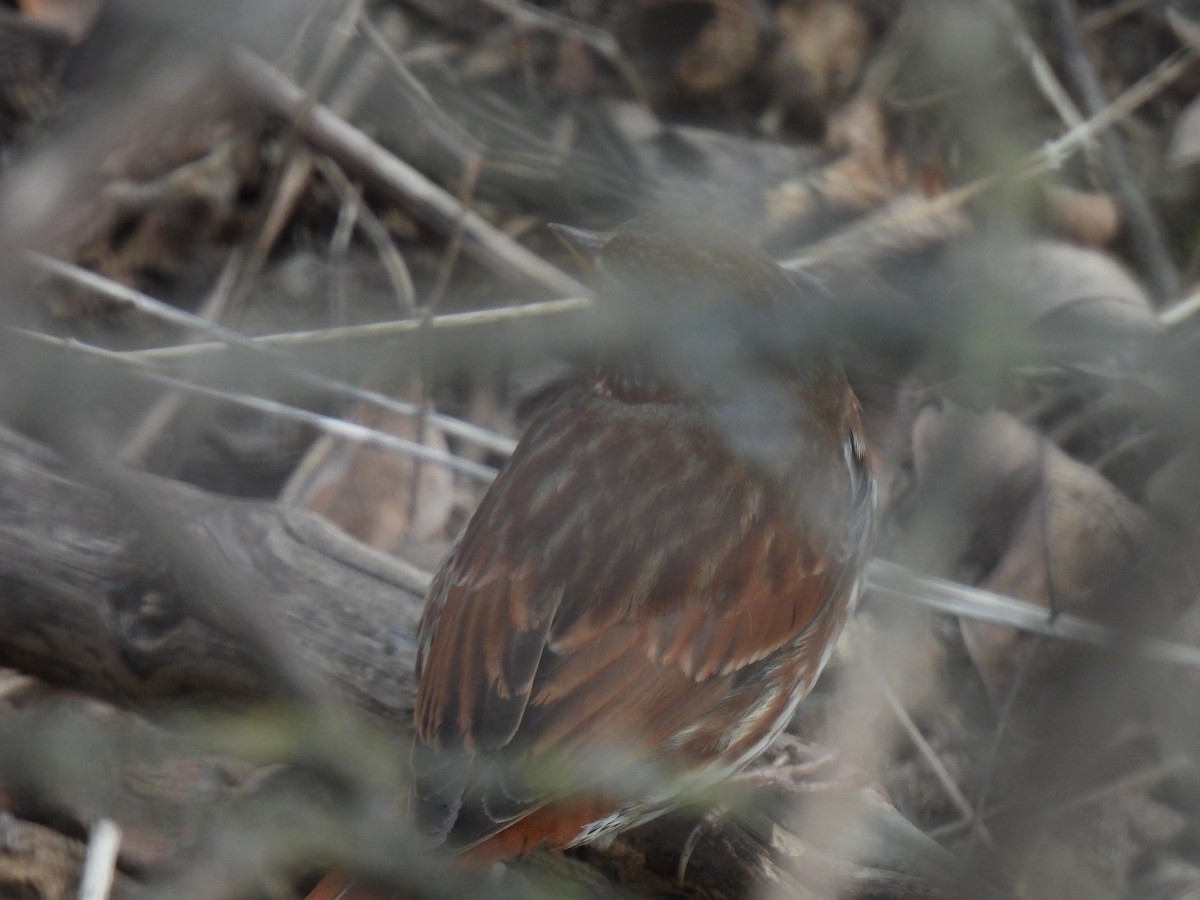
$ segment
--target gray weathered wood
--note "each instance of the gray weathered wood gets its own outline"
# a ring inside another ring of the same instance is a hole
[[[238,603],[253,606],[253,617],[275,631],[273,637],[336,696],[406,732],[411,709],[414,638],[423,592],[402,563],[367,549],[312,515],[270,504],[224,499],[150,476],[130,476],[117,494],[83,482],[42,445],[0,428],[0,664],[136,708],[178,698],[247,700],[275,692],[281,675],[240,626],[245,623],[230,612]],[[190,584],[188,568],[219,567],[222,586],[234,585],[238,594],[215,603]],[[133,486],[146,508],[131,510],[127,495]],[[160,529],[175,531],[164,553],[163,534],[146,533]]]

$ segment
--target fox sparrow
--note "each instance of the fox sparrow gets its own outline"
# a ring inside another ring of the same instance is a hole
[[[631,755],[659,771],[688,774],[692,785],[716,782],[748,763],[780,732],[817,677],[858,596],[872,531],[875,489],[860,434],[858,403],[819,331],[820,307],[758,251],[694,236],[675,240],[642,221],[597,240],[598,312],[624,327],[609,331],[587,373],[562,384],[543,405],[434,579],[420,630],[412,802],[418,828],[450,849],[487,859],[582,843],[653,816],[671,803],[673,787],[634,787],[635,778],[583,777],[599,761]],[[552,787],[558,771],[573,772],[572,789]]]

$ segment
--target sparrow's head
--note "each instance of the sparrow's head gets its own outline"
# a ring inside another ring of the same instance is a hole
[[[603,363],[642,380],[652,379],[670,383],[685,391],[706,393],[705,386],[712,382],[754,373],[797,377],[800,381],[842,375],[829,350],[827,298],[799,286],[768,255],[748,244],[683,225],[664,225],[651,219],[635,219],[606,234],[556,226],[556,231],[577,253],[589,259],[598,277],[597,315],[602,328]]]

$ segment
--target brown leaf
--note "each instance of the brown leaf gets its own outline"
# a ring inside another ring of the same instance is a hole
[[[23,14],[60,29],[72,43],[79,43],[90,33],[104,5],[104,0],[19,0],[19,6]]]
[[[359,540],[385,552],[397,552],[410,541],[425,541],[438,537],[445,527],[453,504],[453,477],[447,468],[418,460],[393,450],[327,436],[318,441],[292,476],[280,500],[319,513]],[[350,416],[350,420],[382,432],[421,443],[428,448],[445,452],[447,443],[440,431],[427,424],[422,435],[418,423],[412,418],[372,406],[359,405]]]
[[[975,570],[974,584],[1045,607],[1088,615],[1088,593],[1104,585],[1133,560],[1149,534],[1149,520],[1143,511],[1093,470],[1073,460],[1011,416],[997,412],[980,415],[948,405],[941,409],[927,408],[914,425],[914,465],[918,482],[946,477],[947,444],[955,448],[964,470],[954,473],[961,523],[966,531],[956,564],[960,573]],[[963,619],[960,623],[967,648],[994,700],[1004,697],[1029,636],[1010,628]],[[1034,674],[1052,669],[1054,656],[1046,654]]]
[[[1160,324],[1142,287],[1125,268],[1111,256],[1062,242],[1038,241],[1019,251],[1012,262],[1028,302],[1028,311],[1039,343],[1058,356],[1066,356],[1073,359],[1107,357],[1131,340],[1140,342],[1160,332]]]
[[[893,151],[879,104],[875,99],[863,96],[852,101],[828,119],[824,140],[826,147],[840,155],[824,167],[771,189],[766,196],[771,230],[792,228],[809,220],[828,219],[832,214],[875,210],[899,198],[912,184],[912,175],[904,159]]]
[[[1061,185],[1048,185],[1046,189],[1046,200],[1049,217],[1056,228],[1067,237],[1084,244],[1097,248],[1111,245],[1119,233],[1122,223],[1121,214],[1113,197],[1103,193],[1081,191]]]
[[[7,142],[41,120],[52,107],[58,96],[59,78],[69,54],[70,46],[65,34],[55,26],[0,8],[0,99],[0,142]]]
[[[1085,311],[1092,315],[1111,316],[1124,321],[1143,323],[1154,319],[1148,297],[1139,282],[1113,256],[1058,241],[1034,241],[1016,248],[1005,264],[1018,278],[1026,297],[1031,318],[1045,318],[1069,309]]]
[[[787,107],[798,107],[801,115],[820,117],[847,98],[859,78],[872,43],[870,24],[862,8],[845,0],[789,0],[778,7],[775,13],[777,44],[772,63],[773,85],[777,98]]]
[[[701,97],[718,92],[733,85],[749,72],[759,55],[764,18],[760,0],[644,0],[638,24],[641,47],[652,61],[652,67],[669,71],[667,90],[685,97]]]
[[[995,315],[997,297],[1005,303],[1005,324],[1027,333],[1038,355],[1056,360],[1099,361],[1122,355],[1127,348],[1148,341],[1161,332],[1161,325],[1142,286],[1113,256],[1053,239],[1008,243],[986,242],[973,247],[947,264],[946,277],[969,288],[967,299],[978,304],[981,313]]]

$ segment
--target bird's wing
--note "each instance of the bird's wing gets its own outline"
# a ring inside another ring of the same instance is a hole
[[[698,415],[656,404],[624,404],[577,392],[549,406],[532,426],[435,579],[422,627],[416,718],[418,819],[423,802],[428,830],[464,829],[479,841],[542,802],[536,791],[511,783],[479,784],[505,775],[485,772],[488,759],[630,740],[642,753],[668,749],[710,758],[753,746],[758,718],[766,729],[793,698],[773,654],[806,631],[853,586],[842,583],[847,560],[840,540],[819,527],[808,533],[788,499],[729,452]],[[484,797],[485,811],[459,809],[470,780]]]

